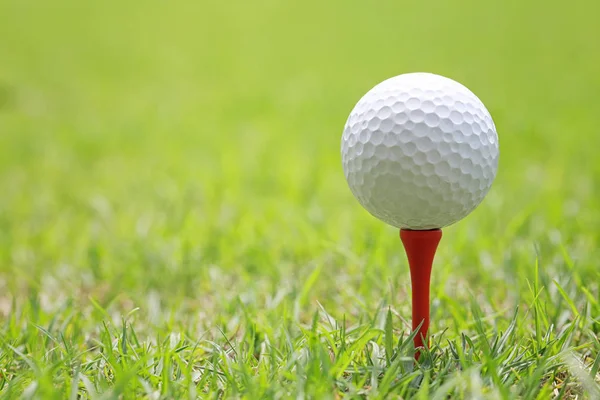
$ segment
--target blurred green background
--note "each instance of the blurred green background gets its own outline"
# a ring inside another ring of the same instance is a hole
[[[359,97],[380,81],[405,72],[426,71],[448,76],[466,85],[486,104],[496,123],[501,147],[498,178],[484,203],[465,220],[445,230],[433,274],[433,331],[447,330],[450,338],[468,329],[471,315],[464,305],[474,295],[492,319],[509,317],[517,305],[527,306],[534,299],[530,287],[538,257],[549,321],[559,325],[573,316],[552,280],[563,286],[577,308],[598,297],[598,243],[600,179],[598,116],[600,112],[600,2],[567,3],[558,1],[497,2],[337,1],[116,1],[86,2],[63,0],[48,2],[0,0],[0,313],[43,325],[52,318],[66,321],[64,306],[81,319],[68,337],[76,344],[83,333],[94,335],[105,316],[98,306],[114,317],[140,307],[135,316],[140,332],[150,335],[159,327],[180,327],[192,336],[218,325],[233,330],[241,317],[240,300],[265,332],[274,331],[282,319],[309,323],[320,302],[335,317],[357,322],[383,302],[392,305],[408,320],[408,270],[397,232],[370,217],[353,198],[344,180],[339,152],[341,133],[347,116]],[[597,316],[600,308],[591,301],[585,312]],[[19,329],[3,333],[18,341]],[[36,314],[20,314],[40,306]]]

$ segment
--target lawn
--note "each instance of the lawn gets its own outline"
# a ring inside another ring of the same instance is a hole
[[[598,118],[600,114],[600,3],[591,0],[570,4],[558,1],[498,2],[463,0],[455,2],[241,1],[34,1],[0,0],[0,397],[5,398],[137,398],[160,399],[207,398],[340,398],[499,399],[600,398],[600,175]],[[372,218],[353,197],[344,179],[339,144],[345,120],[357,100],[378,81],[412,70],[435,72],[462,82],[482,99],[495,119],[501,146],[498,178],[481,206],[464,220],[444,230],[432,275],[432,347],[415,365],[410,334],[410,285],[407,261],[396,230]]]

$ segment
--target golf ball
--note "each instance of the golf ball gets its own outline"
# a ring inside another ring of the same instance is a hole
[[[493,120],[483,103],[466,87],[448,78],[428,73],[409,73],[390,78],[377,85],[362,97],[351,112],[344,129],[341,146],[343,167],[346,179],[352,192],[365,209],[380,220],[399,228],[418,230],[432,229],[447,226],[463,218],[479,205],[489,190],[496,175],[499,153],[497,132]]]

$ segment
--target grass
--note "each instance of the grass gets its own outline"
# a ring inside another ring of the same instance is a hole
[[[26,1],[0,0],[0,225],[0,397],[5,398],[418,398],[563,399],[600,397],[600,295],[599,288],[600,164],[597,157],[600,78],[598,5],[593,1],[570,5],[556,1],[490,4],[471,0],[443,3],[385,1],[381,3],[240,1],[172,2],[78,2],[67,0],[36,4]],[[349,111],[361,95],[380,80],[403,72],[424,70],[444,74],[466,84],[488,105],[498,127],[501,149],[499,176],[484,203],[470,217],[445,230],[432,274],[432,348],[416,365],[412,362],[408,267],[396,231],[371,218],[354,200],[344,181],[339,153],[341,131]]]

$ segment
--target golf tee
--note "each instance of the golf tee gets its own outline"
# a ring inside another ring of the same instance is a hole
[[[420,329],[414,339],[415,350],[428,344],[427,335],[430,319],[430,280],[432,265],[436,250],[442,235],[441,229],[429,230],[410,230],[400,229],[400,237],[406,252],[409,264],[411,278],[412,294],[412,330]],[[417,360],[420,354],[417,350],[414,356]]]

